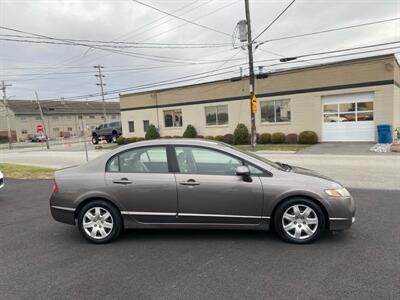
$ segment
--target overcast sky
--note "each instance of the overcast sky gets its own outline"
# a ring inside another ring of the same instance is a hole
[[[232,35],[238,21],[245,18],[244,0],[140,0],[165,11],[171,12],[222,32],[217,32],[196,26],[168,16],[130,0],[75,0],[71,1],[55,0],[0,0],[0,26],[62,39],[76,39],[157,43],[226,44],[213,48],[188,49],[142,48],[130,48],[121,50],[152,56],[146,59],[118,53],[79,46],[25,43],[0,40],[0,80],[5,80],[12,85],[6,92],[15,99],[33,99],[35,89],[41,98],[46,99],[98,93],[99,89],[96,82],[94,65],[101,64],[104,68],[106,91],[138,86],[214,70],[216,74],[230,71],[230,73],[179,83],[186,84],[239,76],[239,66],[230,69],[226,67],[246,63],[247,52],[232,46]],[[400,17],[400,0],[353,1],[345,0],[297,0],[276,23],[257,39],[258,42],[290,35],[294,35],[392,18]],[[297,66],[299,63],[284,64],[278,65],[280,56],[292,56],[400,40],[400,20],[323,34],[266,43],[255,51],[255,66],[265,66],[264,71]],[[250,0],[253,36],[257,35],[292,1],[286,0]],[[0,29],[1,38],[10,38],[3,35],[26,35]],[[400,51],[400,43],[399,48],[365,55]],[[339,59],[350,59],[358,56],[348,56]],[[267,59],[275,59],[268,62],[258,62]],[[324,59],[313,63],[332,61]],[[173,58],[168,63],[164,57]],[[272,51],[277,55],[265,52]],[[155,62],[154,55],[159,57]]]

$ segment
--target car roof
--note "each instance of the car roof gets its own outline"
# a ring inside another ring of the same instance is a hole
[[[196,138],[177,138],[167,139],[159,138],[161,139],[146,140],[133,143],[126,145],[127,146],[131,146],[126,148],[141,146],[146,146],[167,145],[183,145],[204,146],[222,146],[226,147],[228,145],[226,144],[221,142]]]

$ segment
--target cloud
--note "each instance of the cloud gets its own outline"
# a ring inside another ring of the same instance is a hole
[[[42,98],[56,98],[95,93],[99,91],[96,82],[94,64],[104,65],[106,91],[165,80],[217,69],[223,63],[188,65],[180,65],[117,54],[93,49],[89,51],[84,47],[61,45],[29,44],[0,41],[0,79],[4,79],[13,84],[8,93],[18,98],[33,98],[33,91],[37,90]],[[0,25],[56,37],[112,41],[119,40],[139,42],[186,43],[232,43],[231,37],[195,26],[170,17],[128,0],[103,1],[85,0],[62,1],[50,0],[44,1],[2,0],[0,4]],[[400,5],[398,1],[312,1],[298,0],[259,40],[267,39],[396,17],[400,17]],[[370,44],[400,39],[400,22],[394,22],[309,37],[273,42],[263,45],[262,49],[273,51],[284,56],[289,56]],[[244,1],[240,0],[168,1],[142,0],[167,12],[175,12],[183,17],[230,34],[239,20],[244,19]],[[202,60],[226,60],[236,54],[235,60],[224,63],[223,68],[246,62],[246,51],[224,48],[198,49],[127,49],[131,52],[181,59]],[[251,0],[251,8],[253,33],[255,37],[288,4],[289,0],[271,1]],[[260,51],[255,51],[255,61],[279,57]],[[112,72],[122,68],[136,68],[140,66],[149,68],[145,70]],[[221,77],[238,76],[240,67],[234,67],[231,74],[221,75]],[[80,74],[57,74],[68,72],[87,72]],[[11,34],[0,29],[0,34]],[[209,80],[219,78],[210,76]]]

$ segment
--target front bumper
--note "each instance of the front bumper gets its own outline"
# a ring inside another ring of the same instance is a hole
[[[329,217],[329,229],[333,231],[349,229],[355,221],[355,213],[356,209],[355,204],[353,197],[348,197],[346,198],[340,198],[342,199],[333,198],[329,199],[329,206],[330,210]]]

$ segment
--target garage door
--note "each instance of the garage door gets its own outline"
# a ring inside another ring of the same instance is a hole
[[[374,102],[373,93],[356,93],[358,94],[353,94],[325,96],[322,99],[322,141],[326,142],[331,141],[375,141]]]

